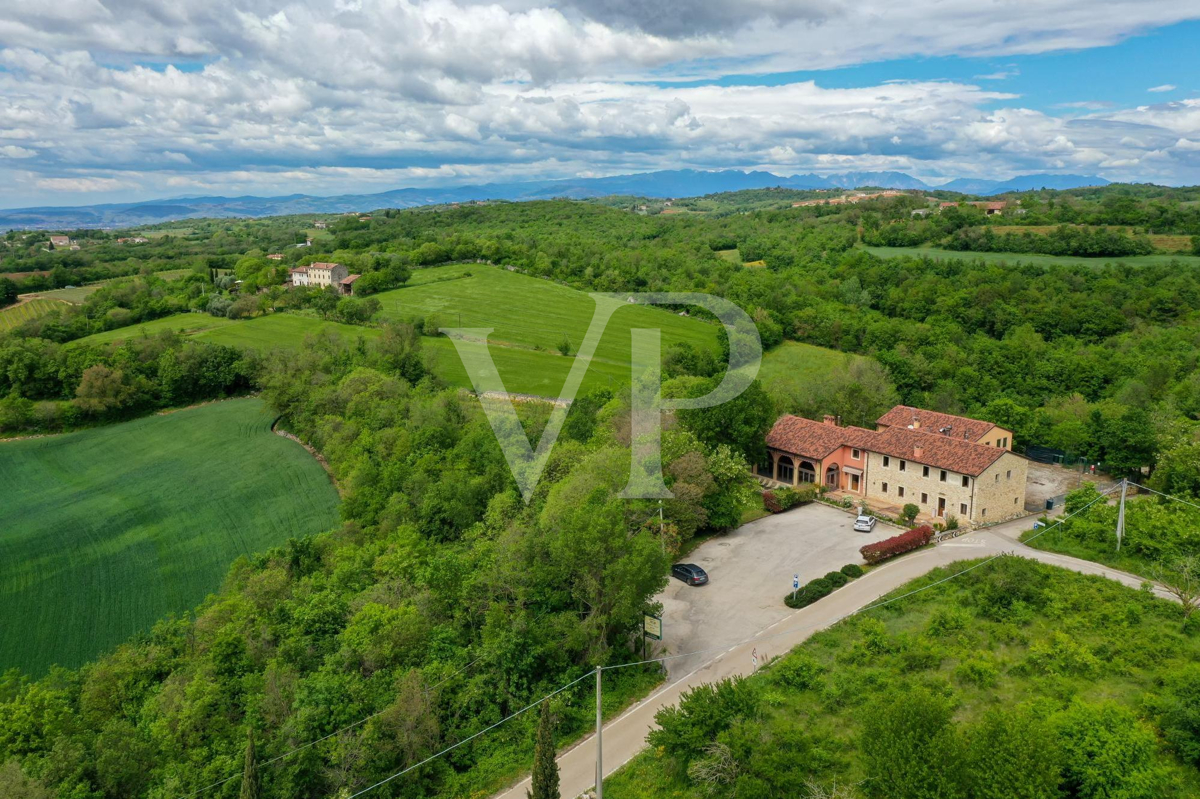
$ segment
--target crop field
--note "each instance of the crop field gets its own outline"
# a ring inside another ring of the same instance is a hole
[[[0,333],[18,326],[29,320],[42,316],[57,308],[63,307],[61,302],[50,299],[35,298],[0,310]]]
[[[1035,254],[956,251],[930,247],[888,247],[866,246],[866,250],[879,257],[886,258],[904,256],[928,258],[934,260],[963,259],[968,260],[981,260],[988,263],[1022,263],[1038,265],[1082,265],[1093,266],[1111,263],[1138,266],[1163,265],[1177,262],[1189,265],[1200,265],[1200,256],[1159,254],[1155,255],[1092,258],[1073,256],[1056,256]]]
[[[259,399],[238,399],[59,436],[0,442],[0,504],[4,518],[0,531],[0,672],[14,665],[33,675],[41,675],[53,664],[77,667],[170,614],[186,612],[219,587],[233,559],[280,545],[289,538],[330,529],[338,520],[338,495],[321,466],[300,445],[270,432],[271,417]]]

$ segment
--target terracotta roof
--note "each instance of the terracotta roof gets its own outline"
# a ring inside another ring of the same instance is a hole
[[[876,433],[871,450],[879,453],[910,460],[917,463],[962,474],[977,476],[985,470],[1008,451],[1002,448],[987,446],[939,434],[898,427],[890,427]]]
[[[786,414],[777,421],[767,436],[766,442],[768,447],[809,458],[822,459],[843,445],[868,449],[875,432],[854,426],[840,427]]]
[[[357,274],[352,274],[341,280],[340,283],[343,285],[350,285],[362,276]]]
[[[768,447],[801,457],[821,460],[842,446],[848,446],[912,461],[916,463],[967,475],[978,476],[1008,451],[1002,448],[987,446],[951,436],[896,426],[877,431],[851,426],[844,427],[818,422],[800,417],[788,415],[780,418],[768,434],[766,441]]]
[[[315,262],[310,264],[310,268],[325,270],[329,270],[341,265],[336,263],[319,262]]]
[[[289,269],[289,273],[307,273],[307,268],[303,266],[298,267]]]
[[[948,428],[947,436],[976,442],[996,426],[990,422],[902,405],[897,405],[877,419],[877,425],[890,427],[905,428],[917,421],[920,431],[937,434]]]

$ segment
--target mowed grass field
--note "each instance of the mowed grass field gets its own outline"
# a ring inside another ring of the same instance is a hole
[[[58,308],[65,307],[62,302],[49,299],[35,298],[0,310],[0,333],[18,326],[29,320],[42,316]]]
[[[260,399],[232,400],[76,433],[0,443],[0,672],[14,665],[33,675],[43,674],[53,663],[73,668],[151,626],[165,615],[187,611],[220,586],[232,560],[335,525],[338,519],[338,496],[323,468],[300,445],[270,432],[271,417]]]
[[[1161,254],[1140,256],[1091,258],[1072,256],[1057,256],[1033,254],[978,252],[963,252],[930,247],[887,247],[865,246],[866,250],[879,257],[885,258],[902,256],[925,257],[934,260],[960,259],[971,260],[982,260],[989,263],[1013,263],[1018,262],[1040,265],[1083,265],[1092,266],[1110,263],[1137,266],[1164,265],[1176,262],[1200,267],[1200,256],[1182,254],[1174,255]]]

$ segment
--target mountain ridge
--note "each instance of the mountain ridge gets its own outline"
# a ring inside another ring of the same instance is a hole
[[[1005,180],[959,178],[935,187],[904,173],[891,171],[849,172],[822,176],[811,174],[781,176],[765,171],[679,169],[603,177],[479,184],[428,188],[399,188],[377,193],[322,196],[299,194],[261,197],[256,195],[175,197],[134,202],[73,206],[38,206],[0,210],[0,229],[120,228],[202,217],[258,217],[300,214],[360,212],[386,207],[404,208],[479,200],[523,201],[556,198],[586,199],[614,195],[630,195],[661,198],[699,196],[714,193],[773,187],[796,189],[850,189],[862,186],[915,190],[947,190],[984,196],[1040,188],[1073,188],[1110,183],[1096,176],[1042,174],[1018,176]]]

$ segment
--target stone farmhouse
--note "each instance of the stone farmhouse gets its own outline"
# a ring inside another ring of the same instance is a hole
[[[336,263],[315,262],[306,266],[295,267],[289,270],[292,287],[308,286],[322,288],[332,286],[336,288],[341,295],[352,295],[354,285],[360,276],[356,274],[351,275],[344,265]]]
[[[767,436],[769,460],[755,469],[755,474],[770,484],[795,486],[804,483],[819,483],[826,491],[896,513],[906,504],[917,504],[921,517],[937,520],[954,514],[961,522],[977,525],[999,521],[1024,513],[1027,460],[1011,452],[1011,432],[985,421],[898,405],[877,420],[875,429],[841,425],[839,418],[827,415],[821,423],[792,415],[780,417]]]

